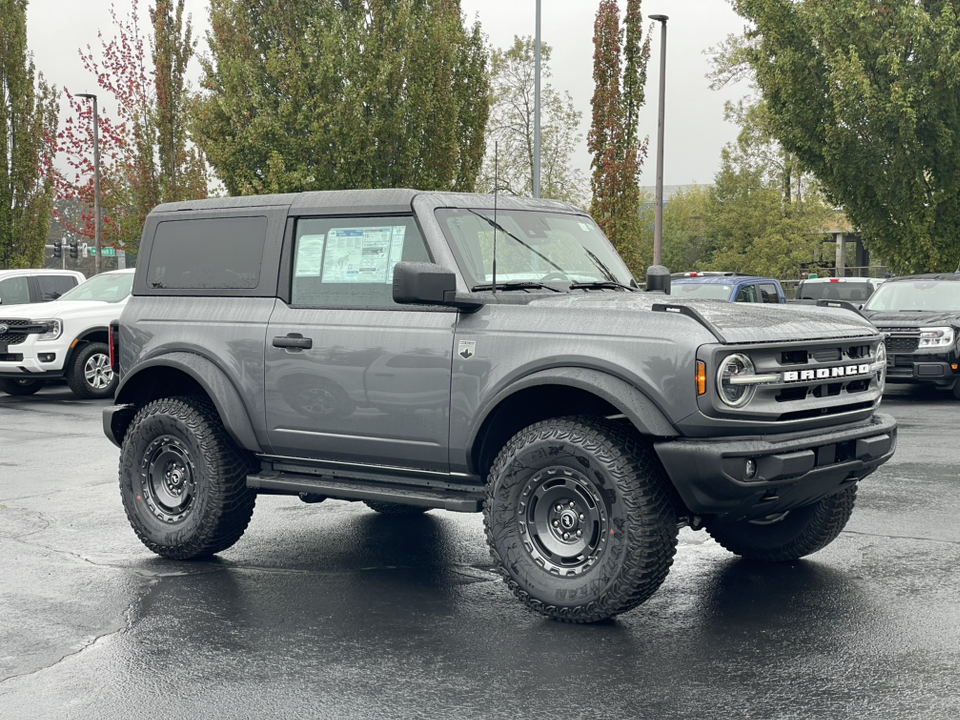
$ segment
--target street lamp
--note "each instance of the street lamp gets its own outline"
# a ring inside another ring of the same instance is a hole
[[[664,129],[665,81],[666,43],[667,24],[668,16],[657,14],[648,16],[650,19],[661,23],[661,50],[659,96],[658,125],[657,157],[655,224],[653,255],[653,265],[661,265],[662,257],[663,201],[663,163]]]
[[[95,274],[100,274],[102,253],[101,240],[101,214],[100,191],[100,168],[97,99],[96,94],[86,93],[79,93],[75,96],[92,100],[94,153],[94,197],[95,223]]]
[[[540,184],[541,126],[540,109],[541,93],[541,0],[536,1],[536,28],[535,51],[535,90],[534,145],[533,198],[540,198]]]

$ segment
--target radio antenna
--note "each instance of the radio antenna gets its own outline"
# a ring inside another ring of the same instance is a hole
[[[498,233],[497,212],[498,184],[499,186],[498,173],[498,143],[495,141],[495,151],[494,155],[495,167],[494,202],[494,215],[493,220],[494,228],[493,247],[492,270],[492,292],[496,295],[497,285],[497,237]]]

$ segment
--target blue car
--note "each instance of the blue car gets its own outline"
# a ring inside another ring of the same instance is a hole
[[[689,272],[672,274],[671,279],[671,294],[678,297],[688,297],[700,299],[713,299],[734,302],[768,303],[781,304],[787,303],[782,286],[777,279],[747,275],[742,275],[730,272]]]

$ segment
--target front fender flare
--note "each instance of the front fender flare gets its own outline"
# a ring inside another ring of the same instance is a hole
[[[197,382],[213,402],[227,432],[238,445],[254,452],[262,452],[246,407],[239,392],[224,372],[212,361],[198,354],[183,352],[173,352],[151,358],[138,365],[134,373],[123,378],[115,396],[115,405],[134,404],[141,394],[142,383],[137,380],[152,368],[159,367],[181,371]]]
[[[502,389],[482,407],[470,432],[468,447],[473,447],[481,430],[489,416],[503,400],[517,392],[529,387],[551,384],[569,386],[590,392],[619,410],[638,430],[641,434],[660,437],[677,437],[679,433],[664,413],[640,390],[626,381],[604,372],[588,368],[562,367],[535,372],[521,378]]]

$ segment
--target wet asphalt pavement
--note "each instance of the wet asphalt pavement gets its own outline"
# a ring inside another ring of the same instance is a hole
[[[118,450],[102,436],[100,412],[106,401],[76,401],[65,387],[51,387],[28,399],[0,395],[0,719],[145,718],[950,718],[960,717],[960,403],[947,395],[892,388],[883,407],[900,421],[900,445],[894,459],[862,483],[856,509],[844,533],[826,549],[802,561],[770,566],[738,560],[701,532],[682,531],[672,574],[649,602],[613,620],[590,626],[563,625],[528,612],[496,577],[485,545],[480,516],[434,511],[414,519],[382,517],[358,503],[331,501],[312,506],[284,497],[260,497],[247,535],[213,562],[165,562],[142,547],[127,524],[116,485]]]

